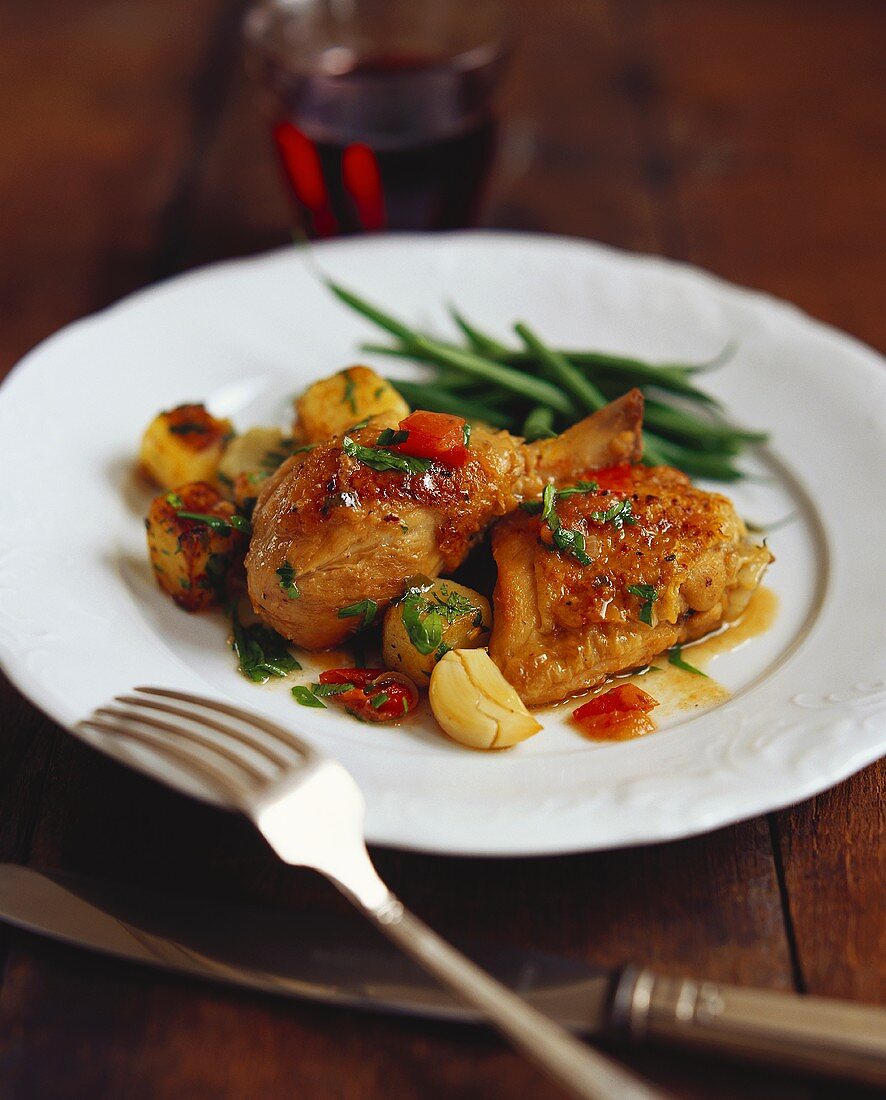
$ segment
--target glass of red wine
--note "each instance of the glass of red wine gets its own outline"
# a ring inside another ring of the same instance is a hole
[[[253,59],[272,114],[273,137],[293,195],[302,229],[312,238],[369,231],[455,228],[473,224],[495,151],[497,130],[492,101],[506,58],[510,34],[509,6],[506,0],[262,0],[249,11],[245,27]]]

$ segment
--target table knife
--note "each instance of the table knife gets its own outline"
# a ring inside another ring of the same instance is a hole
[[[333,1004],[473,1023],[478,1019],[367,925],[301,912],[286,912],[155,893],[110,883],[0,863],[0,920],[69,944],[204,979]],[[670,977],[632,966],[610,971],[595,970],[579,962],[537,952],[465,945],[468,955],[543,1011],[577,1033],[637,1041],[654,1040],[869,1084],[886,1085],[886,1009],[788,993],[741,988],[717,982]]]

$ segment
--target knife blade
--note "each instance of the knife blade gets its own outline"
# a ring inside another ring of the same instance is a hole
[[[367,924],[314,916],[164,894],[58,873],[43,873],[14,864],[0,864],[0,919],[28,931],[113,956],[197,977],[279,994],[366,1009],[472,1022],[480,1019]],[[565,959],[540,953],[468,946],[469,953],[487,970],[571,1030],[591,1034],[603,1031],[614,976]]]
[[[337,1005],[456,1021],[477,1022],[479,1016],[459,1003],[369,925],[329,918],[162,894],[116,884],[0,863],[0,919],[30,932],[117,957],[208,980]],[[611,971],[596,970],[580,962],[536,952],[464,945],[470,957],[564,1026],[584,1035],[610,1035],[627,1041],[656,1041],[886,1087],[886,1009],[778,991],[747,989],[716,982],[673,977],[630,966]]]

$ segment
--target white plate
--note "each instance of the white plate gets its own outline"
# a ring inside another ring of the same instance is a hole
[[[364,239],[319,245],[315,253],[328,273],[418,324],[449,331],[444,305],[448,300],[504,336],[520,317],[563,345],[594,346],[661,360],[706,358],[735,337],[741,348],[729,365],[704,379],[738,421],[772,430],[772,448],[753,461],[776,481],[744,483],[733,494],[742,513],[765,521],[795,515],[769,538],[777,557],[767,582],[779,595],[780,611],[772,630],[710,666],[733,697],[711,711],[676,714],[649,738],[614,744],[588,743],[556,712],[535,739],[508,753],[481,755],[450,744],[430,725],[365,727],[336,712],[299,709],[284,686],[257,688],[236,674],[221,618],[181,613],[153,586],[141,525],[148,497],[132,473],[133,456],[145,423],[161,408],[201,398],[242,427],[268,419],[282,421],[292,392],[356,359],[358,342],[378,333],[333,300],[295,248],[188,274],[137,295],[52,337],[27,357],[0,390],[0,464],[8,471],[0,501],[0,657],[10,677],[41,708],[68,727],[119,692],[143,682],[220,695],[291,723],[352,771],[367,796],[367,836],[374,842],[436,852],[509,855],[594,849],[683,836],[772,809],[818,792],[878,757],[886,744],[882,570],[886,397],[882,360],[869,349],[770,298],[726,284],[696,269],[564,239],[504,234],[477,233]],[[193,793],[194,784],[158,761],[95,739],[98,747]]]

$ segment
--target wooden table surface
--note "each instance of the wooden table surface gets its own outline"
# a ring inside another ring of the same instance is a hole
[[[871,0],[525,0],[522,39],[505,92],[506,143],[484,216],[485,224],[567,233],[694,262],[733,280],[775,293],[873,345],[886,345],[883,302],[886,208],[883,114],[886,6]],[[289,212],[241,59],[237,0],[0,0],[0,246],[0,373],[49,332],[149,282],[196,264],[286,242]],[[523,945],[610,966],[632,960],[668,971],[868,1001],[883,998],[882,770],[872,767],[815,799],[700,838],[612,853],[517,861],[467,860],[378,851],[380,868],[406,903],[448,935]],[[347,1097],[548,1097],[558,1092],[493,1036],[480,1030],[380,1017],[214,988],[95,957],[0,928],[0,1097]],[[2,680],[0,687],[0,859],[205,895],[350,916],[331,888],[306,873],[280,867],[245,823],[184,799],[98,755],[61,731]],[[627,1053],[627,1060],[683,1097],[846,1097],[848,1089],[666,1052]],[[55,583],[77,583],[61,569]]]

